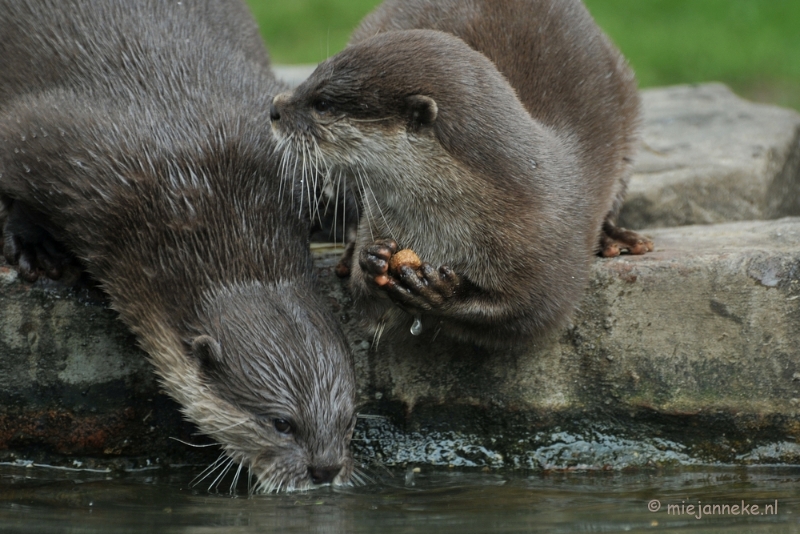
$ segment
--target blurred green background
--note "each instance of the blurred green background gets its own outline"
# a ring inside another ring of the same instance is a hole
[[[632,63],[642,87],[709,81],[723,81],[744,97],[758,101],[775,103],[800,109],[800,0],[584,0],[599,24],[612,38]],[[255,15],[275,63],[284,64],[318,62],[342,49],[350,33],[362,17],[378,4],[380,0],[247,0]]]

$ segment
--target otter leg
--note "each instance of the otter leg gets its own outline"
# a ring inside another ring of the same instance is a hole
[[[65,266],[72,262],[72,258],[53,238],[49,232],[36,222],[42,217],[30,211],[22,204],[18,202],[9,202],[7,206],[7,218],[3,227],[4,242],[3,253],[7,262],[12,265],[17,265],[20,276],[30,282],[36,281],[42,273],[52,279],[57,280],[62,276]]]
[[[600,255],[604,257],[612,257],[619,256],[623,251],[627,251],[629,254],[638,255],[653,251],[654,247],[653,242],[649,239],[633,231],[618,227],[614,223],[607,219],[603,224],[600,239]]]

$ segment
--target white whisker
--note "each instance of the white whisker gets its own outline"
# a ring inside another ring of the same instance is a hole
[[[240,463],[233,478],[233,480],[229,489],[229,494],[231,495],[235,495],[236,491],[236,487],[239,479],[239,477],[242,471],[243,465],[244,464]]]
[[[194,487],[205,479],[215,471],[227,456],[225,452],[222,452],[218,458],[209,466],[205,469],[192,480],[189,484],[190,487]]]
[[[215,480],[209,485],[208,490],[209,492],[218,485],[219,481],[226,475],[232,466],[235,461],[231,458],[225,465],[221,470],[219,474]]]
[[[168,438],[185,445],[196,448],[204,448],[216,446],[218,446],[221,444],[214,442],[216,443],[205,444],[201,445],[189,443],[174,437],[170,437]]]
[[[371,204],[366,196],[364,187],[360,173],[357,172],[353,175],[355,179],[362,199],[362,203],[367,213],[369,222],[374,220],[372,213]],[[371,239],[374,243],[375,239],[375,235],[373,229],[372,224],[368,225],[368,226],[371,235]]]
[[[396,241],[398,241],[392,230],[386,218],[375,194],[372,188],[369,180],[367,176],[363,176],[363,180],[373,199],[390,237]],[[361,169],[366,175],[367,171],[361,165]]]

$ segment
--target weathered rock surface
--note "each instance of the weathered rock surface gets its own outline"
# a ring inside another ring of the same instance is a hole
[[[205,460],[207,454],[197,455],[169,437],[175,437],[189,442],[208,443],[193,436],[194,428],[182,421],[176,404],[159,392],[158,384],[144,353],[137,348],[134,337],[105,305],[54,282],[40,281],[32,285],[21,281],[14,270],[0,261],[0,461],[20,457],[31,459],[47,458],[52,454],[114,458],[135,457],[171,457],[174,461]]]
[[[532,345],[496,353],[434,337],[434,331],[415,338],[405,331],[385,334],[377,347],[359,329],[342,282],[332,272],[339,252],[321,245],[315,251],[320,285],[347,332],[355,352],[359,390],[368,418],[362,419],[354,446],[360,457],[386,464],[419,463],[532,467],[618,467],[676,462],[720,461],[744,463],[800,462],[800,328],[800,217],[647,230],[657,245],[652,255],[595,260],[590,285],[570,327]],[[208,449],[198,451],[171,439],[200,443],[191,426],[181,421],[176,405],[161,393],[146,358],[112,310],[53,282],[23,283],[12,269],[0,263],[0,459],[89,459],[106,464],[133,458],[175,462],[207,461]],[[679,224],[703,212],[703,224],[731,218],[774,218],[796,202],[798,116],[793,112],[749,104],[753,116],[730,115],[721,101],[735,99],[718,86],[653,90],[663,104],[645,94],[647,155],[641,156],[625,217],[639,217],[642,224]],[[745,151],[751,141],[744,131],[763,118],[777,128],[756,133],[765,152]],[[668,111],[705,98],[709,107],[694,110],[695,119],[680,113],[673,122]],[[707,139],[710,124],[727,137],[725,143]],[[688,144],[670,141],[683,135]]]
[[[800,214],[800,114],[792,110],[749,102],[738,97],[720,83],[643,90],[643,145],[636,158],[634,171],[620,219],[621,225],[637,228],[719,223],[729,221],[767,219]]]

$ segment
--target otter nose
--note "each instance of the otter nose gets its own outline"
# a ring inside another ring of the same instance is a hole
[[[272,121],[279,121],[281,117],[280,112],[278,108],[275,104],[273,99],[273,101],[270,107],[270,117]]]
[[[321,467],[317,466],[312,466],[308,468],[309,476],[314,484],[323,484],[332,482],[339,473],[341,469],[341,466],[325,466]]]

